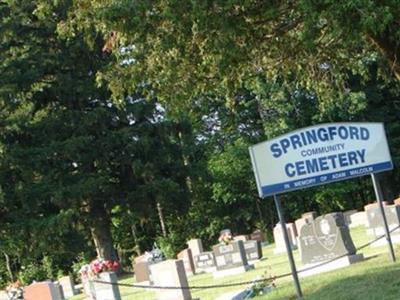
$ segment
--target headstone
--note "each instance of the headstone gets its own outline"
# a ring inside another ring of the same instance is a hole
[[[140,262],[147,262],[148,257],[145,253],[144,255],[138,256],[134,258],[135,265],[136,264]]]
[[[259,229],[255,230],[252,234],[251,232],[250,238],[251,240],[255,240],[260,242],[262,243],[266,241],[265,236],[265,234],[260,230]]]
[[[0,291],[0,300],[9,300],[9,298],[6,291]]]
[[[151,265],[150,268],[152,276],[153,281],[155,286],[170,286],[187,287],[189,286],[184,268],[183,260],[167,260],[165,261]],[[189,289],[156,289],[157,300],[192,300],[191,294]]]
[[[400,243],[400,229],[394,229],[400,225],[400,206],[394,205],[388,205],[383,207],[384,209],[389,229],[391,231],[391,239],[393,243]],[[384,226],[382,217],[381,212],[379,207],[373,207],[368,210],[368,216],[370,224],[370,229],[372,233],[375,238],[385,235]],[[382,238],[376,242],[371,245],[375,247],[381,246],[386,244],[386,238]]]
[[[258,260],[262,258],[262,253],[261,242],[253,240],[249,240],[244,242],[244,247],[246,255],[248,262]]]
[[[205,272],[210,273],[215,271],[216,270],[215,259],[213,252],[203,252],[198,255],[193,256],[195,268],[196,273]]]
[[[328,262],[327,264],[304,272],[299,272],[300,276],[306,276],[346,266],[350,264],[363,259],[363,255],[356,255],[356,249],[351,238],[349,230],[346,224],[342,213],[331,213],[319,217],[312,222],[305,225],[301,228],[299,240],[300,244],[300,252],[302,263],[308,267],[317,265],[323,262]],[[344,256],[340,260],[329,262],[329,261],[340,256]]]
[[[144,261],[139,262],[135,263],[134,267],[134,271],[135,275],[136,283],[139,283],[150,284],[151,280],[150,278],[150,274],[149,263]]]
[[[237,235],[239,236],[234,236],[234,238],[232,239],[236,240],[240,240],[244,242],[249,240],[249,236],[247,235]]]
[[[217,271],[213,273],[214,278],[224,277],[224,276],[242,273],[247,271],[254,266],[250,267],[247,260],[245,251],[243,241],[233,241],[228,244],[219,244],[212,247],[215,258],[216,265]]]
[[[90,281],[88,277],[84,276],[81,277],[81,278],[83,290],[83,293],[91,299],[95,297],[94,286],[92,282]]]
[[[65,299],[62,287],[57,280],[55,283],[54,281],[54,283],[56,290],[56,294],[57,294],[56,298],[61,300],[65,300]]]
[[[62,288],[64,296],[67,299],[72,297],[78,293],[75,289],[74,286],[74,284],[72,276],[66,276],[59,278],[58,281]]]
[[[277,223],[273,230],[275,244],[274,254],[282,253],[286,252],[286,245],[285,243],[281,225],[280,223]],[[296,235],[297,237],[297,231],[294,224],[292,223],[285,224],[288,232],[289,243],[293,250],[297,248],[296,243],[297,245]]]
[[[95,294],[95,299],[98,300],[121,300],[121,298],[119,288],[117,284],[115,283],[119,283],[115,272],[102,272],[97,275],[98,277],[97,278],[93,280],[94,284]]]
[[[398,198],[394,200],[393,199],[394,205],[399,205],[400,207],[400,197]]]
[[[357,213],[357,210],[349,210],[347,211],[346,211],[343,213],[345,220],[346,225],[349,226],[351,223],[351,216],[356,213]]]
[[[317,217],[317,213],[314,211],[310,211],[312,212],[307,212],[302,214],[301,218],[297,219],[295,222],[295,226],[298,234],[297,236],[298,238],[301,229],[304,224],[310,223]],[[297,237],[296,241],[296,243],[298,239]]]
[[[34,283],[24,288],[24,299],[27,300],[61,300],[59,297],[59,291],[58,291],[56,286],[53,282],[47,281],[43,282]]]
[[[379,209],[379,203],[375,202],[373,203],[371,203],[364,206],[364,210],[366,214],[367,218],[367,234],[370,235],[375,235],[374,229],[373,228],[373,224],[371,224],[373,218],[375,218],[376,210]],[[382,203],[384,207],[388,204],[386,203],[388,202],[384,201]]]
[[[367,226],[367,217],[366,212],[362,211],[363,212],[358,212],[351,215],[350,218],[351,221],[349,227],[352,228],[359,226]]]
[[[2,291],[1,289],[0,294],[0,300],[9,300],[9,298],[6,291]]]
[[[317,217],[317,213],[314,211],[309,211],[311,212],[306,212],[301,215],[301,218],[303,218],[311,221],[316,219]]]
[[[201,239],[192,239],[187,242],[188,248],[191,249],[192,255],[193,257],[200,254],[200,253],[204,252],[203,249],[203,247]]]
[[[179,254],[178,252],[177,258],[183,260],[185,270],[187,275],[189,276],[195,274],[195,270],[192,253],[190,248],[182,250]]]

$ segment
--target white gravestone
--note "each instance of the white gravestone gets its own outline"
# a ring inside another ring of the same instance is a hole
[[[99,273],[97,278],[93,280],[95,292],[95,299],[98,300],[121,300],[120,292],[117,284],[118,280],[116,274],[113,272],[101,272],[103,273]]]
[[[204,252],[202,243],[201,239],[192,239],[187,242],[188,248],[190,248],[193,257],[200,254],[200,253]]]
[[[62,288],[64,296],[67,299],[72,297],[77,294],[77,292],[74,287],[74,283],[72,277],[70,276],[65,276],[60,278],[59,277],[58,281]]]
[[[286,247],[282,230],[281,224],[277,223],[273,231],[275,243],[275,247],[274,252],[275,254],[284,253],[286,252]],[[295,225],[292,223],[285,224],[288,232],[289,243],[293,250],[297,248],[297,233]]]
[[[154,286],[162,286],[187,287],[189,286],[183,262],[182,260],[168,260],[152,265],[150,267]],[[191,294],[189,289],[155,289],[157,297],[157,300],[192,300]]]

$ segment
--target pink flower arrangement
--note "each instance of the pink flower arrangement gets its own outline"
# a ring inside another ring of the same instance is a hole
[[[110,272],[110,271],[114,272],[118,270],[120,266],[119,262],[117,261],[109,260],[105,260],[98,258],[94,260],[89,264],[82,266],[80,270],[79,271],[81,275],[82,278],[86,279],[91,277],[95,277],[97,275],[102,272]]]
[[[90,270],[92,274],[96,275],[102,272],[105,272],[110,271],[114,272],[118,270],[120,266],[118,261],[109,260],[105,260],[101,259],[98,258],[90,263]]]

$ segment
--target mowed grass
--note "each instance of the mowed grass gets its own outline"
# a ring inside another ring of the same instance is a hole
[[[381,300],[400,299],[400,262],[392,263],[388,254],[387,246],[373,247],[369,246],[359,251],[367,258],[364,262],[357,263],[349,267],[305,278],[300,278],[301,285],[305,300],[372,300],[377,299]],[[242,274],[214,280],[212,274],[203,274],[192,276],[188,278],[190,286],[204,286],[235,283],[253,280],[262,275],[275,276],[290,272],[286,253],[277,255],[273,254],[274,244],[263,247],[264,259],[255,264],[255,269]],[[258,296],[252,299],[276,300],[297,299],[291,276],[276,280],[276,288],[271,294]],[[204,300],[211,300],[226,292],[244,289],[247,285],[206,289],[191,289],[192,297]],[[153,291],[130,287],[121,286],[120,291],[123,300],[153,300],[157,297]],[[372,239],[367,235],[364,227],[358,227],[350,230],[354,242],[357,248]],[[135,284],[134,277],[126,277],[118,282],[125,284]],[[298,269],[302,267],[298,251],[293,251]],[[80,300],[85,298],[82,294],[71,298],[75,300]],[[400,248],[395,247],[396,255],[400,258]]]

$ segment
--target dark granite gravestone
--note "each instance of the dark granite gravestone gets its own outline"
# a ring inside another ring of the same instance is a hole
[[[150,283],[150,274],[149,263],[145,261],[141,261],[134,264],[134,271],[137,283],[141,283],[143,282]]]
[[[356,254],[356,249],[351,238],[349,230],[342,213],[330,213],[319,217],[312,222],[304,225],[300,231],[299,242],[300,254],[303,264],[306,264],[305,269],[299,271],[299,276],[304,277],[348,266],[356,262],[363,260],[363,254]],[[314,267],[310,269],[311,265]]]
[[[183,260],[185,270],[187,275],[192,275],[195,273],[195,269],[192,255],[191,250],[190,248],[182,250],[179,254],[178,252],[177,258]]]
[[[198,255],[195,255],[193,258],[196,272],[211,272],[215,270],[215,260],[213,252],[203,252]]]
[[[215,258],[217,270],[223,270],[248,265],[245,251],[243,241],[233,241],[226,245],[222,244],[216,245],[212,247]]]
[[[352,255],[356,253],[356,250],[350,235],[349,230],[345,223],[344,217],[342,213],[331,213],[317,218],[311,223],[306,224],[301,228],[299,240],[301,251],[300,251],[303,264],[311,264],[329,260],[338,256],[345,255]]]
[[[223,277],[228,275],[238,274],[244,272],[255,266],[250,267],[247,260],[246,253],[244,247],[243,241],[233,241],[226,245],[222,244],[213,246],[213,251],[215,258],[217,272],[213,273],[214,278]]]
[[[261,242],[261,243],[265,242],[266,238],[265,239],[265,234],[260,230],[259,229],[255,230],[252,234],[251,232],[250,238],[251,240],[255,240]]]
[[[261,242],[253,240],[249,240],[244,242],[244,247],[246,255],[246,257],[248,261],[257,260],[262,258],[262,255]]]

